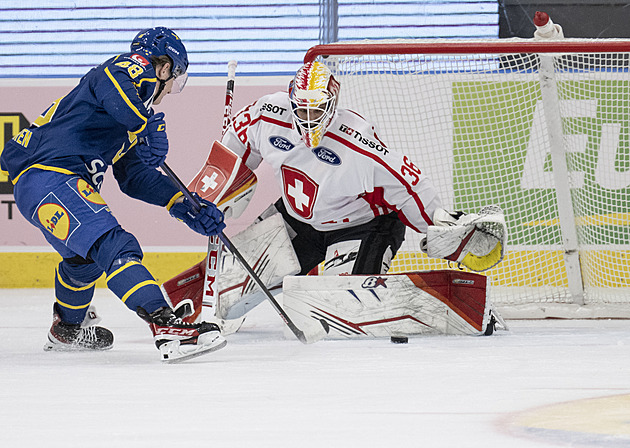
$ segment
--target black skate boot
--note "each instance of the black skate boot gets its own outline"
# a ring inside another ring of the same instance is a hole
[[[156,346],[160,351],[163,361],[171,363],[182,361],[221,349],[228,343],[220,333],[220,328],[215,324],[206,322],[196,323],[187,323],[173,313],[170,308],[161,308],[150,314],[141,307],[137,307],[137,314],[148,323],[153,333]]]
[[[44,351],[75,351],[98,350],[107,350],[113,347],[113,336],[112,332],[105,328],[93,325],[82,326],[81,324],[70,324],[62,321],[58,309],[56,302],[53,307],[53,323],[48,334],[48,341],[44,347]],[[91,318],[87,322],[95,320]]]

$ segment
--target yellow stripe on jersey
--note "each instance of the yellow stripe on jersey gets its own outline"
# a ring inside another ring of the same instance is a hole
[[[145,128],[147,122],[147,118],[141,113],[124,92],[122,88],[111,73],[107,66],[104,71],[114,85],[125,102],[134,113],[143,120],[143,125],[137,130],[132,133],[136,134],[140,132]]]
[[[40,164],[35,164],[30,166],[18,174],[15,179],[12,180],[12,183],[15,185],[23,174],[29,170],[33,168],[35,169],[39,169],[47,171],[52,171],[57,172],[62,174],[73,175],[77,174],[67,169],[57,167],[44,165]]]
[[[138,87],[141,87],[142,83],[147,82],[157,83],[157,78],[143,78],[145,79],[141,79],[138,83],[134,82],[134,85]]]
[[[33,125],[37,127],[43,126],[51,121],[61,101],[65,96],[64,95],[53,102],[51,106],[34,121]]]
[[[180,192],[177,192],[170,200],[167,204],[166,207],[167,211],[170,211],[170,208],[173,206],[177,199],[183,196],[183,194],[180,190]]]

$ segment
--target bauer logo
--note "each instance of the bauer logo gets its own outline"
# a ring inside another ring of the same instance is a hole
[[[317,158],[326,163],[332,165],[337,166],[341,164],[341,159],[336,153],[331,150],[324,147],[317,147],[312,149],[312,153],[313,152]]]
[[[281,151],[287,152],[294,148],[296,146],[295,145],[285,138],[280,136],[271,136],[269,139],[270,144]]]
[[[61,241],[66,241],[68,238],[80,224],[55,195],[51,192],[39,205],[33,217],[37,221],[50,233]]]

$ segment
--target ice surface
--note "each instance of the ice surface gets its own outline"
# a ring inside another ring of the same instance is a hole
[[[308,346],[284,337],[281,319],[266,302],[251,313],[239,333],[229,336],[227,348],[176,366],[161,363],[147,326],[106,290],[98,290],[94,302],[104,321],[100,323],[115,332],[114,349],[96,353],[50,353],[42,350],[51,320],[53,290],[43,289],[0,290],[0,341],[0,447],[183,447],[187,446],[279,448],[284,447],[489,447],[530,448],[558,446],[558,441],[578,446],[630,446],[630,409],[609,408],[613,426],[575,424],[576,415],[556,414],[547,428],[532,428],[524,416],[557,404],[576,401],[575,407],[591,398],[630,395],[630,322],[621,320],[565,321],[509,321],[511,330],[489,337],[437,336],[409,338],[409,344],[393,344],[386,340],[323,341]],[[589,421],[602,418],[588,415]]]

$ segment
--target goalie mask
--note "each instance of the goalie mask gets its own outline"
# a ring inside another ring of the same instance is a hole
[[[336,108],[340,85],[334,77],[328,67],[319,62],[310,62],[301,67],[289,85],[289,96],[294,127],[298,132],[307,147],[314,148],[318,146],[334,116]]]

